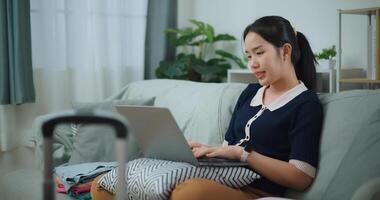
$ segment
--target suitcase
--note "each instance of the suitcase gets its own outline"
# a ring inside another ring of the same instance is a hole
[[[54,129],[58,124],[67,123],[99,124],[109,125],[114,128],[116,136],[116,156],[118,163],[118,177],[123,177],[118,179],[118,191],[115,197],[119,200],[125,200],[125,189],[127,186],[124,180],[125,174],[125,164],[126,158],[125,154],[126,146],[126,139],[128,132],[127,122],[124,116],[117,113],[102,110],[84,109],[79,110],[74,110],[57,113],[51,118],[42,124],[42,129],[44,148],[44,166],[43,189],[43,200],[54,200],[55,196],[53,174],[53,164],[52,151],[53,133]]]

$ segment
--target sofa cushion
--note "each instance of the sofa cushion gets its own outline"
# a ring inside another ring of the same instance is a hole
[[[105,162],[110,161],[115,161],[115,142],[116,138],[114,131],[112,127],[107,125],[81,125],[78,130],[74,138],[73,150],[70,157],[69,162],[70,165],[88,162],[96,162],[101,161]],[[137,99],[115,100],[110,100],[102,102],[96,103],[78,103],[73,106],[75,110],[81,108],[90,109],[98,109],[105,110],[113,112],[117,112],[115,105],[141,105],[152,106],[154,102],[154,98],[149,98],[147,99]],[[136,139],[133,134],[129,134],[127,138],[127,147],[126,155],[128,160],[136,158],[140,156],[139,148],[137,144]]]
[[[219,145],[223,142],[225,133],[228,127],[233,110],[240,93],[245,89],[246,84],[230,83],[204,83],[176,80],[156,79],[158,80],[150,80],[131,83],[118,94],[112,97],[112,99],[143,98],[156,97],[154,106],[162,107],[166,107],[170,110],[187,139],[192,140],[211,145]]]
[[[364,124],[360,129],[360,134],[357,134],[350,148],[344,157],[326,192],[323,199],[349,199],[353,196],[354,192],[358,190],[360,186],[368,182],[376,177],[380,177],[380,161],[379,157],[380,149],[380,108],[371,116],[369,121]]]
[[[350,147],[356,135],[361,133],[361,128],[367,124],[374,112],[380,108],[380,90],[353,90],[334,94],[324,94],[320,96],[324,111],[324,120],[321,139],[320,150],[320,160],[316,178],[310,188],[305,193],[298,193],[291,190],[286,196],[300,199],[321,199],[325,193],[329,184],[334,176],[343,158]]]

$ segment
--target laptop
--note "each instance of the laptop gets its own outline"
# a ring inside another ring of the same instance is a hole
[[[149,158],[189,163],[196,166],[247,166],[248,164],[243,162],[221,158],[213,158],[203,157],[200,159],[195,158],[182,132],[178,126],[173,116],[168,108],[148,106],[116,106],[117,111],[129,119],[128,120],[130,129],[136,138],[144,157]]]

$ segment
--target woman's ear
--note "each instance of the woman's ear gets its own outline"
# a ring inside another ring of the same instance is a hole
[[[292,47],[289,43],[285,43],[282,48],[283,49],[282,54],[283,59],[285,62],[288,58],[291,62]]]

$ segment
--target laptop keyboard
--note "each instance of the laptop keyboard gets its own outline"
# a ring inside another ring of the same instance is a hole
[[[240,161],[223,158],[217,157],[205,157],[205,156],[197,159],[200,165],[203,166],[248,166],[248,163],[240,162]]]

